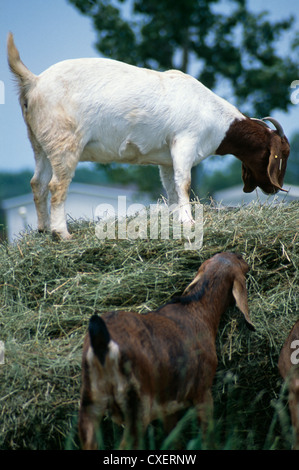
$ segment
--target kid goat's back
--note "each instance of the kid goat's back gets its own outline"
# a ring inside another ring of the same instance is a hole
[[[215,341],[220,317],[234,300],[243,314],[248,325],[254,329],[249,316],[245,280],[248,266],[241,256],[231,253],[221,253],[204,262],[199,269],[197,275],[181,296],[155,311],[143,315],[132,312],[121,311],[92,316],[84,343],[82,365],[82,387],[79,420],[79,433],[84,450],[97,448],[96,433],[104,414],[108,413],[115,422],[126,425],[121,447],[128,447],[131,437],[133,447],[138,448],[138,439],[143,437],[145,429],[152,420],[159,418],[163,420],[167,432],[175,421],[175,413],[190,406],[196,407],[200,423],[205,424],[212,409],[211,388],[217,365]]]

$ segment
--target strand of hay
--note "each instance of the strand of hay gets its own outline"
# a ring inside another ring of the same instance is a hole
[[[256,333],[248,332],[237,308],[231,308],[222,319],[217,338],[219,365],[213,391],[215,399],[215,419],[222,427],[220,442],[230,436],[230,445],[246,448],[263,448],[266,441],[268,446],[275,444],[276,448],[286,448],[290,445],[279,426],[274,427],[273,436],[267,434],[275,412],[273,402],[279,398],[281,383],[277,368],[278,354],[291,327],[298,318],[299,204],[252,205],[228,210],[211,205],[204,206],[204,236],[202,250],[184,250],[184,241],[139,239],[133,240],[99,240],[95,235],[95,224],[84,221],[72,221],[71,228],[74,237],[69,241],[53,240],[51,236],[34,232],[24,233],[13,245],[1,244],[0,289],[0,338],[5,344],[5,364],[0,366],[0,449],[51,449],[64,448],[78,410],[81,380],[81,349],[89,318],[93,312],[117,309],[135,310],[141,313],[154,309],[181,293],[194,276],[201,263],[219,251],[232,251],[241,253],[250,266],[247,281],[251,317],[256,327]],[[232,426],[242,430],[241,444],[232,443],[231,436],[236,434]]]

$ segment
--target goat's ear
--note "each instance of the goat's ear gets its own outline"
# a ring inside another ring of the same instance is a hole
[[[243,190],[245,193],[249,193],[253,191],[257,186],[257,184],[253,175],[251,171],[242,163],[242,177],[244,184]]]
[[[182,295],[184,295],[188,293],[196,284],[199,281],[202,276],[203,272],[200,270],[199,270],[192,282],[186,287]]]
[[[288,192],[282,188],[281,185],[282,184],[286,166],[281,157],[281,152],[277,145],[273,145],[271,149],[267,171],[271,184],[277,189]]]
[[[237,306],[243,314],[245,318],[248,328],[254,331],[255,331],[255,327],[251,321],[249,314],[248,306],[247,291],[245,281],[245,279],[243,275],[239,275],[241,276],[236,276],[235,280],[234,280],[232,292]]]

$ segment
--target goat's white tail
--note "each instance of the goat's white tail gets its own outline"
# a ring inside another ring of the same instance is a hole
[[[19,53],[15,45],[12,33],[8,33],[7,46],[8,62],[10,69],[15,76],[18,81],[20,88],[21,94],[26,94],[29,89],[35,84],[37,78],[24,64],[21,60]]]

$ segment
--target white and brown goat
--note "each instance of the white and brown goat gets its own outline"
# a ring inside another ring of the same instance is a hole
[[[245,276],[249,269],[247,264],[240,255],[229,253],[219,253],[203,263],[199,269],[194,279],[181,296],[154,311],[145,314],[123,311],[110,312],[92,316],[84,343],[82,362],[82,386],[79,416],[79,435],[84,449],[93,449],[97,447],[96,432],[106,412],[116,423],[126,425],[121,446],[126,447],[131,436],[134,448],[138,447],[138,437],[143,436],[146,428],[153,419],[161,418],[167,431],[176,423],[176,413],[193,405],[197,411],[199,420],[204,426],[211,415],[213,401],[211,388],[217,366],[217,359],[215,341],[220,317],[234,300],[243,314],[249,327],[255,329],[249,317]]]
[[[137,67],[113,60],[101,58],[66,60],[53,65],[38,76],[32,73],[22,62],[13,40],[13,35],[8,35],[8,60],[10,68],[18,82],[20,102],[29,137],[35,154],[36,168],[31,182],[38,219],[38,229],[42,231],[51,229],[65,239],[70,236],[67,227],[64,207],[68,189],[79,161],[90,161],[104,163],[117,162],[122,163],[159,165],[161,179],[167,193],[169,206],[177,208],[179,221],[192,223],[189,195],[192,167],[211,155],[233,154],[242,161],[242,175],[244,183],[244,192],[252,192],[258,185],[265,193],[272,194],[282,189],[290,147],[281,125],[271,117],[266,118],[275,125],[275,130],[270,129],[263,120],[249,119],[235,107],[214,93],[193,77],[175,70],[160,72]],[[49,189],[51,193],[51,216],[49,217],[47,200]]]

